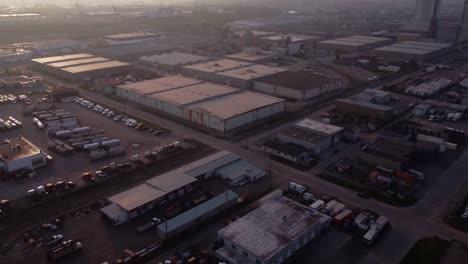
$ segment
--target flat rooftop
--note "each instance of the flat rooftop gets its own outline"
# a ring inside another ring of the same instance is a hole
[[[17,160],[34,155],[41,153],[41,150],[36,146],[23,137],[18,137],[7,139],[2,143],[0,143],[0,159],[7,161],[12,161]]]
[[[209,60],[209,58],[207,57],[197,55],[193,54],[177,52],[172,52],[170,53],[166,53],[158,55],[148,56],[141,57],[140,60],[147,62],[160,64],[163,65],[175,66],[179,65],[183,65],[200,62]]]
[[[234,88],[228,86],[220,85],[212,83],[201,83],[193,85],[154,94],[149,96],[149,97],[168,102],[178,105],[185,105],[202,101],[212,98],[214,98],[234,93],[241,92],[242,90]]]
[[[163,197],[167,194],[175,191],[198,180],[196,177],[209,171],[222,167],[232,161],[230,159],[226,160],[224,158],[233,154],[227,151],[221,151],[211,155],[161,175],[154,177],[139,185],[126,191],[120,193],[108,198],[108,200],[123,209],[129,211],[133,210],[145,204],[156,200]],[[195,170],[201,174],[196,175]],[[236,159],[240,159],[238,155]]]
[[[226,55],[224,57],[229,59],[240,60],[250,62],[255,62],[257,61],[269,59],[273,57],[272,55],[262,54],[258,54],[247,52],[241,52],[239,53],[238,53]]]
[[[84,65],[80,66],[74,66],[62,68],[61,69],[70,73],[75,73],[73,74],[80,73],[89,72],[98,70],[109,69],[119,67],[128,66],[132,65],[127,63],[118,61],[109,61],[107,62],[97,63]]]
[[[212,73],[224,71],[236,68],[243,67],[251,65],[250,63],[243,62],[235,60],[223,59],[219,60],[200,63],[184,66],[184,68],[186,68],[199,71],[208,72]]]
[[[82,59],[87,58],[91,58],[95,56],[90,54],[85,53],[81,53],[79,54],[75,54],[59,56],[47,57],[32,59],[32,61],[43,64],[59,62],[69,60]]]
[[[158,198],[163,197],[166,193],[165,191],[159,190],[145,183],[108,198],[109,201],[120,206],[122,208],[128,211],[133,210],[140,206],[158,199]]]
[[[321,74],[317,74],[300,71],[286,71],[276,74],[259,78],[255,81],[273,85],[292,89],[302,91],[308,91],[327,84],[335,83],[341,80],[328,76]]]
[[[90,58],[80,59],[73,60],[69,60],[61,62],[51,63],[48,64],[49,66],[57,68],[61,68],[79,65],[94,63],[101,62],[109,61],[109,59],[100,57],[94,57]]]
[[[172,172],[164,174],[146,181],[146,184],[165,192],[168,193],[172,192],[181,188],[198,180],[197,179],[186,174],[181,171],[176,170]]]
[[[419,55],[423,55],[428,54],[439,51],[445,49],[450,48],[453,44],[443,43],[428,42],[416,41],[406,41],[387,46],[374,49],[374,51],[383,52],[396,52],[410,54]]]
[[[252,65],[245,67],[234,69],[228,70],[218,73],[220,75],[234,78],[238,79],[247,80],[256,79],[261,77],[273,75],[282,72],[287,71],[286,69],[257,64],[253,65]]]
[[[279,133],[287,136],[295,138],[311,143],[318,143],[323,141],[326,137],[322,135],[312,131],[297,127],[292,126],[294,127],[290,127],[280,130]]]
[[[169,76],[165,77],[143,81],[134,83],[121,85],[120,88],[129,90],[133,91],[137,93],[146,95],[151,94],[162,92],[173,89],[192,85],[197,84],[202,82],[196,79],[191,78],[182,76]]]
[[[226,227],[218,231],[219,235],[226,238],[259,258],[263,261],[267,262],[278,253],[295,241],[306,232],[311,229],[314,225],[321,224],[330,218],[324,215],[296,202],[283,197],[278,200],[271,200],[266,202],[258,208],[247,214]]]
[[[159,36],[159,34],[146,32],[133,32],[129,33],[125,33],[112,35],[105,36],[106,39],[117,40],[123,40],[141,38],[150,38]]]
[[[356,36],[352,36],[327,40],[319,42],[321,44],[330,44],[348,46],[360,46],[378,43],[383,42],[389,41],[392,39],[378,37],[366,36],[354,35]]]
[[[201,103],[191,106],[190,109],[208,114],[219,118],[225,120],[234,117],[262,108],[279,103],[284,102],[286,100],[267,95],[256,93],[248,92],[244,92]]]
[[[321,39],[320,37],[307,35],[287,34],[289,35],[277,35],[264,37],[261,39],[275,41],[280,41],[288,37],[292,38],[291,39],[291,42],[300,42],[304,41],[317,40]]]
[[[296,123],[295,125],[300,128],[319,133],[323,135],[331,136],[341,132],[345,129],[342,127],[337,126],[328,124],[310,119],[306,118]]]

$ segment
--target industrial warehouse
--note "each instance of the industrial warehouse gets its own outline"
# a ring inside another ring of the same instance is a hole
[[[205,62],[189,65],[182,67],[181,72],[183,75],[197,79],[219,83],[225,83],[224,79],[220,77],[217,73],[222,72],[229,70],[243,67],[248,66],[253,64],[234,60],[226,59],[222,59],[220,60]]]
[[[336,104],[335,108],[343,112],[360,116],[365,116],[374,121],[376,120],[387,121],[394,117],[394,107],[386,105],[390,102],[390,93],[381,90],[371,89],[366,89],[360,93],[346,99],[340,99],[336,100]]]
[[[131,33],[125,33],[113,35],[106,36],[105,35],[104,40],[110,44],[115,45],[138,43],[154,40],[158,37],[159,37],[159,34],[147,32],[133,32]]]
[[[286,71],[285,69],[258,64],[255,64],[244,67],[227,70],[217,73],[220,78],[216,78],[216,82],[227,85],[243,89],[251,89],[255,80],[259,78],[269,76],[273,76],[279,73]]]
[[[84,53],[80,54],[76,54],[60,56],[32,59],[33,66],[40,71],[71,81],[76,81],[81,79],[90,78],[109,76],[114,74],[123,73],[131,69],[132,68],[131,64],[123,62],[111,60]]]
[[[306,245],[310,241],[317,237],[324,230],[330,225],[331,219],[330,217],[285,197],[282,197],[276,200],[274,199],[264,201],[261,206],[224,228],[218,231],[218,239],[222,242],[224,246],[216,251],[217,255],[228,263],[233,264],[254,264],[283,263],[296,252]]]
[[[299,71],[284,71],[277,74],[258,78],[253,82],[253,90],[267,94],[283,98],[301,101],[309,100],[323,94],[343,88],[345,84],[340,80],[326,75]]]
[[[342,38],[334,39],[318,42],[317,47],[321,49],[326,49],[331,51],[335,51],[337,50],[343,52],[359,52],[368,50],[380,47],[391,44],[392,40],[388,38],[384,38],[367,36],[362,36],[356,35]]]
[[[117,95],[127,100],[134,102],[143,106],[150,110],[159,112],[200,127],[214,133],[223,135],[270,118],[285,111],[285,100],[261,94],[249,92],[227,86],[211,83],[205,83],[198,80],[180,76],[171,76],[152,80],[119,86],[116,91]]]
[[[113,225],[118,225],[138,216],[153,208],[164,204],[198,188],[204,180],[214,177],[219,177],[226,180],[232,185],[236,185],[241,181],[255,182],[266,174],[260,169],[236,155],[227,151],[221,151],[214,154],[162,175],[153,178],[138,186],[108,198],[111,204],[101,209],[102,214],[111,221]],[[169,230],[177,229],[171,226],[175,223],[169,222],[168,224]],[[231,198],[232,194],[226,194]],[[189,212],[190,215],[198,215]],[[181,220],[172,220],[178,222]],[[216,203],[213,203],[217,208]]]
[[[318,41],[322,39],[321,37],[305,35],[300,35],[290,34],[288,35],[280,35],[268,36],[261,38],[261,41],[274,47],[278,47],[285,48],[287,52],[287,55],[295,55],[302,51],[312,50],[316,48]]]
[[[373,52],[380,56],[407,60],[416,60],[420,61],[425,60],[429,60],[448,52],[452,48],[453,44],[441,43],[434,42],[412,41],[406,41],[387,46],[378,48],[373,50]]]
[[[175,70],[179,69],[179,67],[190,64],[197,63],[209,60],[208,57],[201,56],[193,54],[177,52],[172,52],[170,53],[166,53],[158,55],[146,56],[141,57],[140,60],[141,63],[147,66],[161,68],[169,70]]]
[[[6,139],[5,142],[0,143],[0,174],[7,173],[12,173],[16,171],[23,170],[32,170],[46,165],[46,154],[26,139],[22,137],[18,137],[14,138]]]

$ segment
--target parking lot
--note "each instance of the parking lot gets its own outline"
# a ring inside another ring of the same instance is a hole
[[[157,228],[153,228],[144,232],[138,232],[137,228],[148,222],[155,216],[164,219],[163,208],[156,208],[128,222],[118,226],[112,226],[110,222],[101,215],[99,208],[104,204],[100,203],[94,203],[88,206],[62,214],[63,228],[59,227],[55,230],[41,231],[32,243],[24,241],[22,237],[15,241],[11,249],[1,258],[8,263],[26,263],[31,259],[35,259],[35,263],[47,263],[46,256],[47,246],[43,242],[58,234],[62,234],[65,240],[79,240],[83,245],[83,251],[67,259],[67,263],[100,263],[106,261],[113,261],[122,256],[125,249],[131,250],[135,252],[154,243],[162,244],[158,237]],[[231,189],[244,198],[248,195],[253,199],[257,195],[264,193],[268,186],[266,177],[258,182],[234,188],[224,181],[214,178],[205,182],[192,192],[165,205],[166,208],[175,205],[183,205],[200,197],[214,195],[221,193],[227,189]],[[198,239],[197,235],[193,238],[194,233],[210,234],[210,239],[215,240],[218,228],[227,224],[228,217],[221,217],[213,220],[211,224],[205,224],[197,231],[191,230],[182,235],[189,242]],[[170,255],[174,249],[169,243],[157,255],[165,256],[165,252]],[[232,215],[233,220],[238,215],[238,211],[220,214],[227,215]],[[37,233],[35,228],[26,233],[31,234]],[[47,220],[53,222],[51,218]],[[39,227],[42,225],[34,225]]]
[[[31,116],[22,116],[22,105],[18,104],[8,104],[0,105],[0,111],[4,117],[12,116],[23,123],[23,127],[19,129],[11,130],[1,133],[2,138],[9,138],[21,135],[29,140],[34,144],[53,157],[53,161],[49,163],[48,167],[38,169],[36,175],[31,179],[24,179],[16,181],[10,181],[2,183],[2,199],[13,200],[25,196],[28,190],[50,182],[56,182],[62,180],[68,180],[73,181],[79,186],[85,184],[80,178],[81,174],[85,172],[94,172],[104,165],[108,165],[112,162],[122,162],[127,161],[134,155],[138,155],[143,158],[145,152],[174,142],[180,140],[173,137],[165,130],[156,127],[150,133],[146,130],[139,131],[126,125],[122,122],[117,121],[75,103],[57,103],[55,108],[60,109],[73,113],[77,116],[80,126],[86,126],[97,129],[103,129],[105,136],[111,139],[119,139],[122,145],[126,150],[126,155],[98,161],[92,163],[87,154],[83,152],[75,152],[71,155],[63,156],[51,150],[47,149],[50,138],[44,130],[40,130],[33,122]],[[162,132],[157,135],[153,133],[158,130]]]

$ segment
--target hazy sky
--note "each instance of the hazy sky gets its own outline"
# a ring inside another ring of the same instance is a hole
[[[40,3],[44,4],[48,3],[49,4],[56,3],[62,5],[72,5],[77,2],[81,4],[103,4],[107,5],[112,4],[133,3],[142,2],[146,4],[160,4],[161,0],[4,0],[0,0],[0,4],[15,5],[31,5]],[[383,3],[406,3],[409,5],[415,4],[416,0],[301,0],[307,2],[316,2],[325,1],[329,3],[332,2],[340,2],[340,1],[349,3],[354,1],[363,2],[365,1]],[[247,0],[249,1],[241,0],[198,0],[199,2],[203,1],[208,2],[215,2],[217,1],[238,3],[241,2],[252,3],[256,1],[256,0]],[[446,4],[459,3],[463,3],[463,0],[442,0],[442,2]],[[164,3],[170,4],[171,3],[179,3],[180,0],[162,0]],[[264,3],[275,0],[257,0],[257,1]],[[195,0],[182,0],[184,2],[190,2]]]

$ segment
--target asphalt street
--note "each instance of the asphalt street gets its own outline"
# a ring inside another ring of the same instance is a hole
[[[369,200],[359,197],[352,191],[321,179],[310,174],[273,161],[263,156],[242,148],[242,141],[238,144],[214,137],[178,123],[138,109],[132,105],[126,104],[125,109],[127,113],[138,117],[142,119],[174,131],[174,135],[180,137],[191,137],[218,149],[229,150],[258,165],[265,168],[271,168],[274,177],[280,177],[306,184],[323,192],[338,197],[343,201],[352,206],[364,208],[368,208],[388,217],[391,223],[393,232],[385,239],[360,262],[365,263],[397,263],[409,249],[415,241],[422,237],[437,236],[447,239],[456,239],[463,242],[468,243],[468,234],[456,230],[445,224],[440,217],[441,209],[452,199],[450,194],[455,192],[467,179],[468,164],[464,161],[468,160],[468,152],[466,152],[440,177],[440,181],[414,206],[402,208],[389,205],[373,200]],[[122,103],[88,91],[80,90],[81,95],[98,102],[123,110],[124,107]]]
[[[157,115],[139,109],[132,104],[119,102],[102,95],[75,87],[80,90],[80,95],[94,101],[122,111],[146,121],[173,131],[173,136],[184,138],[194,138],[201,142],[221,150],[228,150],[261,167],[271,169],[273,176],[283,179],[285,183],[290,180],[305,184],[323,193],[338,197],[350,206],[370,209],[380,214],[388,217],[392,227],[392,231],[358,263],[398,263],[417,240],[423,237],[438,236],[445,239],[455,239],[468,244],[468,234],[459,231],[445,224],[440,216],[443,207],[453,200],[452,196],[456,194],[459,187],[463,185],[468,179],[466,172],[468,168],[468,152],[463,153],[444,174],[439,176],[439,181],[422,197],[418,203],[411,207],[396,207],[374,200],[361,198],[353,191],[316,177],[307,172],[300,171],[267,158],[244,148],[245,141],[234,143],[224,139],[220,139],[187,126]],[[267,136],[272,131],[268,130],[262,135],[255,134],[255,138]],[[247,139],[250,142],[255,142],[255,139]],[[291,120],[292,124],[297,120]],[[65,85],[69,84],[61,82]]]

